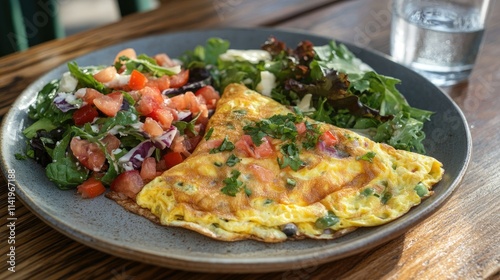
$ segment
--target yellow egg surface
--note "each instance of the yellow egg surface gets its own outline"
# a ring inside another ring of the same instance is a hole
[[[441,163],[432,157],[395,149],[385,144],[376,143],[351,131],[313,120],[296,113],[273,100],[238,84],[232,84],[226,88],[208,125],[207,134],[190,157],[146,185],[137,196],[136,201],[139,206],[149,210],[157,217],[162,225],[184,227],[218,240],[231,241],[249,239],[271,242],[305,238],[332,239],[360,227],[377,226],[391,221],[401,216],[432,194],[432,186],[441,180],[444,172]]]

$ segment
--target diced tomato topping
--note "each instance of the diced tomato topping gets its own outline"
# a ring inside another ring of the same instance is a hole
[[[123,194],[132,199],[135,200],[137,193],[139,193],[144,186],[144,182],[140,175],[140,172],[136,170],[132,170],[130,171],[126,171],[122,173],[115,178],[111,184],[110,189],[115,192]]]
[[[338,143],[338,139],[334,133],[330,131],[326,131],[320,136],[320,140],[321,140],[328,146],[333,146],[337,144]]]
[[[164,131],[160,124],[152,118],[151,117],[147,117],[144,123],[143,128],[146,133],[151,137],[156,137],[162,135]]]
[[[175,96],[174,96],[170,98],[171,103],[172,107],[178,110],[179,111],[185,110],[187,108],[186,101],[183,94]]]
[[[218,147],[222,144],[223,140],[224,139],[213,139],[206,141],[205,144],[208,150],[209,149],[213,149]]]
[[[114,62],[116,63],[116,62],[120,61],[119,58],[123,56],[133,59],[135,59],[137,56],[135,50],[131,48],[127,48],[119,52],[118,53],[115,58]]]
[[[105,146],[108,153],[110,153],[114,150],[120,147],[121,141],[115,136],[111,134],[109,134],[105,136],[101,141]]]
[[[93,198],[98,196],[104,193],[106,189],[105,188],[101,181],[93,177],[91,177],[77,187],[77,192],[81,194],[82,198]]]
[[[105,83],[109,82],[114,79],[117,73],[116,69],[114,66],[110,66],[101,70],[92,76],[99,82],[104,83]]]
[[[164,103],[164,99],[163,96],[158,88],[156,88],[147,86],[145,87],[139,91],[141,98],[148,98],[152,100],[153,102],[157,103],[158,107],[163,103]]]
[[[189,156],[190,154],[190,153],[187,149],[185,143],[185,135],[176,135],[171,145],[170,149],[174,152],[180,153],[184,155],[185,156]]]
[[[167,54],[163,53],[159,53],[161,54],[158,54],[153,57],[156,61],[158,65],[165,67],[171,67],[176,65],[170,58]]]
[[[94,104],[94,100],[103,96],[104,96],[103,94],[96,90],[91,88],[86,88],[86,92],[84,96],[83,97],[83,101],[87,103],[88,104]]]
[[[165,130],[171,127],[174,118],[172,113],[169,109],[165,108],[158,108],[148,115],[149,116],[158,122],[161,126]]]
[[[263,142],[258,146],[255,145],[249,135],[243,135],[242,138],[235,143],[235,146],[238,151],[248,157],[259,158],[264,158],[272,156],[274,152],[273,146],[267,138],[262,139]]]
[[[144,182],[148,182],[154,179],[155,178],[157,173],[156,168],[156,162],[155,158],[151,157],[148,157],[144,159],[144,160],[141,167],[140,175]]]
[[[93,106],[89,104],[87,104],[74,112],[72,117],[74,121],[75,125],[80,126],[85,124],[86,123],[90,123],[98,116],[98,112],[96,108]]]
[[[174,166],[182,162],[184,159],[181,153],[177,152],[170,152],[166,154],[165,154],[163,158],[165,162],[166,168],[169,169]]]
[[[200,112],[200,105],[195,95],[190,91],[189,91],[185,93],[184,96],[186,102],[186,106],[188,106],[184,109],[187,109],[191,111],[191,112],[195,114],[199,112]]]
[[[200,96],[204,99],[208,109],[214,109],[217,102],[220,98],[220,96],[216,90],[211,86],[205,86],[197,90],[195,94],[196,96]]]
[[[134,69],[131,74],[130,79],[128,84],[131,90],[138,90],[143,89],[148,81],[148,80],[145,75],[144,75],[140,72],[139,71]]]
[[[305,123],[303,122],[296,124],[295,125],[298,133],[301,134],[305,133],[307,129]]]
[[[270,170],[266,168],[256,164],[250,164],[248,167],[249,169],[253,174],[256,177],[262,182],[272,182],[275,177],[274,173]]]
[[[107,95],[104,95],[95,99],[94,98],[94,103],[97,108],[103,113],[108,116],[113,117],[114,117],[121,107],[123,102],[123,95],[119,92],[114,92]]]
[[[170,82],[170,87],[173,88],[178,88],[184,85],[188,82],[189,76],[189,70],[182,70],[179,73],[171,76],[169,76]]]
[[[102,151],[96,143],[92,143],[86,140],[80,139],[76,137],[73,137],[70,143],[70,148],[73,154],[81,164],[90,170],[95,171],[100,171],[102,168],[106,160],[104,152]]]
[[[148,83],[147,81],[146,86],[156,88],[161,91],[170,88],[170,80],[169,76],[165,75],[158,78],[148,78]]]

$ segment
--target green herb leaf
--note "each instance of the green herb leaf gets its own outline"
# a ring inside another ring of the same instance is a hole
[[[315,223],[315,226],[320,229],[325,229],[330,227],[338,223],[340,220],[332,211],[328,211],[327,215],[317,219]]]
[[[281,169],[285,168],[285,167],[289,166],[292,170],[297,171],[302,167],[304,163],[299,157],[299,150],[296,144],[294,143],[288,143],[290,144],[286,144],[281,147],[281,153],[283,154],[283,158],[282,159],[278,158],[278,163]]]
[[[244,183],[238,180],[237,179],[241,173],[237,170],[232,170],[231,175],[231,177],[229,177],[223,180],[223,182],[225,185],[221,190],[221,192],[227,195],[232,196],[234,197],[240,190],[243,184]]]
[[[226,165],[231,167],[235,165],[241,161],[241,159],[237,157],[233,154],[231,154],[228,158],[226,162]]]
[[[230,141],[229,142],[228,136],[225,136],[224,140],[223,141],[219,147],[211,149],[209,153],[212,154],[225,151],[231,151],[235,148],[234,144]]]
[[[370,151],[365,154],[361,156],[357,156],[356,159],[357,160],[362,160],[370,162],[370,163],[373,162],[374,156],[375,158],[376,153],[372,151]]]
[[[213,133],[214,129],[212,126],[207,132],[204,137],[206,141],[207,140],[208,141]]]

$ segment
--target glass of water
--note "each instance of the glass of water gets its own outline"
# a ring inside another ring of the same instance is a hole
[[[392,9],[391,50],[391,54],[396,61],[407,66],[420,73],[438,86],[447,86],[456,84],[467,79],[471,72],[482,41],[487,13],[492,0],[394,0]]]

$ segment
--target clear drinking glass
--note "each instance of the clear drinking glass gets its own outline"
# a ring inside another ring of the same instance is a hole
[[[441,86],[448,86],[466,80],[472,71],[483,37],[487,13],[490,5],[491,0],[394,0],[392,10],[391,49],[391,54],[396,61],[409,67],[426,77],[435,84]]]

